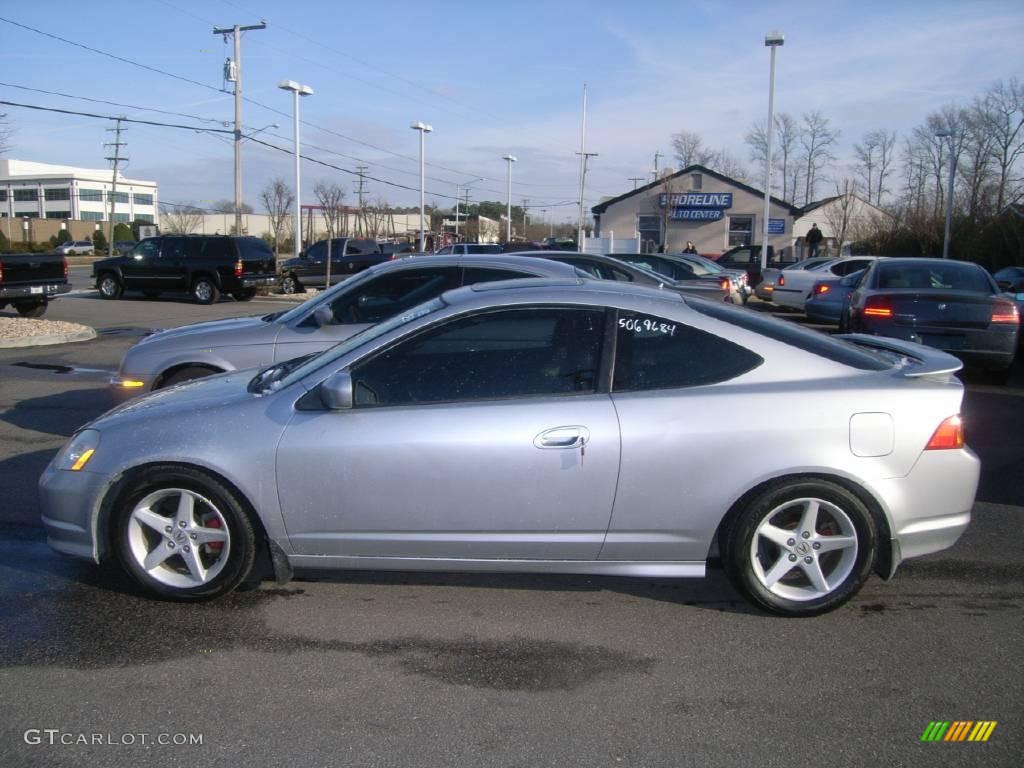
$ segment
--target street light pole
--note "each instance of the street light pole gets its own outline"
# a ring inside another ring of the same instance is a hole
[[[293,255],[298,258],[301,248],[301,179],[300,175],[299,102],[299,97],[311,95],[315,92],[310,86],[301,84],[290,80],[280,81],[278,88],[293,93],[294,143],[295,185],[295,217]]]
[[[507,162],[507,223],[506,242],[511,242],[512,221],[511,212],[512,190],[512,163],[516,162],[517,158],[510,154],[503,157]]]
[[[950,158],[947,187],[947,199],[946,204],[942,259],[949,259],[949,248],[951,236],[951,226],[954,188],[955,165],[954,142],[955,132],[950,129],[942,129],[933,134],[938,138],[948,138]]]
[[[425,251],[426,247],[425,238],[425,163],[424,159],[425,139],[425,134],[433,131],[432,126],[418,121],[410,125],[411,129],[419,131],[420,136],[419,141],[420,150],[419,154],[420,166],[420,226],[419,245],[420,251]]]
[[[772,165],[772,149],[774,121],[774,94],[776,49],[784,44],[784,36],[781,32],[775,31],[765,36],[765,46],[771,48],[768,114],[765,171],[762,244],[760,262],[762,275],[767,267],[770,207],[770,196]]]

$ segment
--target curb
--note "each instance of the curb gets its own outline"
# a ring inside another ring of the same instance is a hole
[[[85,326],[82,330],[71,333],[22,337],[18,339],[0,340],[0,349],[28,347],[60,344],[91,340],[97,336],[95,329]]]

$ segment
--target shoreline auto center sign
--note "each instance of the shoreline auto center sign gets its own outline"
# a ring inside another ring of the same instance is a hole
[[[671,219],[675,220],[694,221],[714,221],[721,220],[724,216],[724,210],[732,207],[732,193],[719,193],[687,192],[685,193],[663,193],[659,195],[659,206],[664,208],[667,204],[672,207]]]

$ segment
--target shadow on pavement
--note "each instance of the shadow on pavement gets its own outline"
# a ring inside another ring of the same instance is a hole
[[[1018,506],[1024,506],[1024,454],[1021,450],[1021,436],[1024,432],[1024,402],[1018,394],[966,390],[963,408],[968,446],[978,454],[982,463],[981,478],[977,497],[978,501]]]
[[[19,401],[0,414],[1,420],[23,429],[69,437],[83,425],[101,415],[113,406],[109,392],[104,388],[72,389],[64,392]]]

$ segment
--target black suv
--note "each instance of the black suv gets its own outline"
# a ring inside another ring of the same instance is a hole
[[[166,291],[188,291],[198,304],[213,304],[224,292],[239,301],[248,301],[254,297],[258,286],[268,286],[277,283],[276,260],[270,247],[260,238],[248,236],[202,235],[163,235],[142,240],[126,254],[93,262],[92,277],[103,299],[118,299],[125,290],[140,290],[146,297],[155,297]]]
[[[334,238],[330,240],[331,254],[331,270],[330,281],[332,286],[353,274],[375,265],[399,257],[397,252],[384,253],[375,240],[348,238]],[[285,260],[280,266],[281,289],[285,293],[303,293],[306,286],[325,287],[327,280],[327,240],[321,240],[306,248],[298,257]]]

